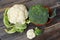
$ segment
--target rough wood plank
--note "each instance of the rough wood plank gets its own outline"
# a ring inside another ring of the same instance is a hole
[[[26,0],[0,0],[0,6],[3,6],[9,4],[16,2],[18,3],[21,2],[28,1]]]
[[[46,5],[49,6],[55,5],[57,1],[55,0],[33,0],[31,1],[30,1],[26,3],[24,4],[26,4],[28,8],[33,5],[40,4]]]
[[[0,27],[0,39],[1,37],[2,36],[6,34],[6,33],[2,27],[4,26]]]
[[[44,32],[46,32],[46,33],[51,31],[54,30],[59,29],[60,27],[60,23],[57,23],[53,25],[48,27],[44,28]]]
[[[4,10],[5,8],[10,7],[13,5],[18,3],[19,5],[21,3],[26,5],[28,8],[33,5],[38,4],[49,5],[49,6],[54,5],[55,5],[57,1],[55,0],[7,0],[9,1],[5,0],[1,0],[0,3],[0,11]],[[5,2],[4,3],[4,1],[5,1]]]

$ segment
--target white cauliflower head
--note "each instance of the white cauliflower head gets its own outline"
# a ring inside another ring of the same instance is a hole
[[[27,31],[27,38],[32,39],[36,36],[33,29],[31,29]]]
[[[28,12],[26,8],[23,4],[16,4],[10,8],[7,13],[9,22],[14,24],[19,23],[24,24],[26,19],[28,18]]]

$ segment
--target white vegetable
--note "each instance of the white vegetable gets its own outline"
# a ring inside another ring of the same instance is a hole
[[[7,13],[8,17],[8,18],[11,24],[12,23],[14,24],[19,23],[24,24],[26,19],[28,18],[28,12],[26,8],[23,4],[16,4],[10,8]]]
[[[32,39],[36,36],[33,29],[31,29],[27,31],[27,38]]]

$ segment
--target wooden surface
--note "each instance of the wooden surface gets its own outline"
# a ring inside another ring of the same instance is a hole
[[[33,5],[38,4],[48,5],[51,6],[56,4],[57,0],[0,0],[0,12],[4,10],[5,8],[13,6],[15,4],[21,4],[21,3],[26,5],[27,7],[28,8]]]
[[[57,1],[55,0],[0,0],[0,39],[2,40],[30,40],[28,39],[27,39],[26,34],[26,29],[24,33],[15,33],[10,35],[8,34],[4,31],[5,27],[3,23],[3,16],[4,10],[5,8],[13,6],[13,5],[18,3],[19,5],[21,3],[26,5],[29,10],[29,6],[30,7],[33,5],[37,4],[41,4],[51,6],[55,5]],[[58,27],[60,27],[60,25],[58,26],[58,25],[52,28],[47,29],[49,28],[46,27],[50,27],[55,24],[59,22],[60,22],[60,6],[59,8],[55,8],[57,9],[56,14],[57,12],[57,15],[52,22],[48,25],[42,26],[38,28],[44,29],[45,28],[46,29],[44,33],[40,36],[39,36],[32,40],[60,40],[60,30],[59,32],[60,29]],[[31,24],[29,24],[27,30],[35,27],[35,25]],[[57,30],[56,28],[57,27]],[[55,29],[56,29],[56,30],[55,31]],[[57,31],[57,32],[56,33],[56,31]]]

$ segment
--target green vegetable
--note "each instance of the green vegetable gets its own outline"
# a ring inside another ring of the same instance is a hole
[[[15,26],[17,28],[22,29],[26,29],[27,27],[27,25],[25,24],[16,23]]]
[[[9,30],[7,29],[4,30],[9,34],[15,33],[16,31],[14,27],[13,28]]]
[[[43,31],[40,29],[36,27],[35,30],[35,34],[37,35],[41,35]]]
[[[20,32],[20,33],[24,32],[24,29],[17,29],[16,32]]]
[[[8,19],[7,13],[8,9],[6,9],[4,13],[3,21],[5,26],[6,26],[7,29],[4,30],[9,34],[11,34],[17,32],[22,32],[20,33],[24,32],[24,31],[27,27],[26,23],[24,24],[17,23],[15,24],[11,24]],[[11,28],[11,29],[10,30],[10,28]],[[9,29],[9,30],[8,31],[8,29]]]
[[[26,24],[29,24],[30,22],[30,20],[26,20]]]
[[[29,13],[29,19],[32,23],[39,24],[45,24],[48,20],[49,16],[49,12],[47,7],[46,9],[44,6],[37,4],[39,5],[35,5],[31,7],[30,6]]]
[[[7,8],[4,13],[3,23],[4,21],[4,23],[7,28],[14,27],[10,25],[12,24],[9,24],[8,18],[7,15],[8,8]]]
[[[25,28],[26,30],[27,26],[26,24],[21,24],[17,23],[15,26],[17,32],[21,32],[21,34],[24,30]]]

